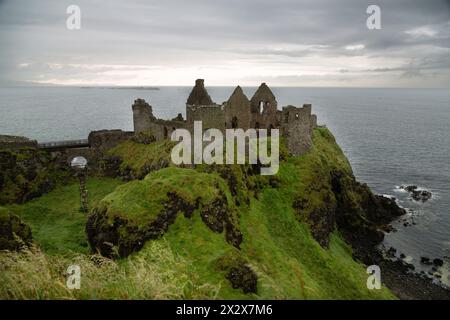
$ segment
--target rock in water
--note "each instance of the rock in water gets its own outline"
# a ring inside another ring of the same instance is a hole
[[[427,265],[431,265],[432,263],[430,259],[431,258],[425,257],[421,257],[421,264]]]
[[[411,193],[412,192],[418,188],[416,185],[410,185],[406,186],[402,186],[400,187],[406,191]]]
[[[414,190],[412,193],[412,198],[417,201],[421,201],[424,202],[428,200],[432,197],[432,193],[426,190]]]
[[[405,191],[409,192],[413,200],[417,201],[421,201],[424,202],[428,200],[432,197],[432,193],[430,191],[424,190],[419,190],[417,185],[411,185],[403,186],[403,184],[400,188],[404,189]]]
[[[436,258],[433,260],[433,264],[437,267],[439,267],[443,266],[443,260],[438,258]]]

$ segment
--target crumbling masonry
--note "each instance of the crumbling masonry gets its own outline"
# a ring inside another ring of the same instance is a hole
[[[317,116],[311,113],[311,104],[306,104],[302,107],[286,106],[278,110],[275,96],[266,84],[262,83],[250,100],[246,96],[240,86],[236,87],[229,99],[221,105],[214,103],[205,88],[203,79],[198,79],[186,102],[186,121],[180,114],[172,120],[157,119],[153,114],[151,106],[142,99],[136,99],[132,107],[134,127],[134,133],[151,131],[157,141],[170,138],[171,134],[175,129],[184,128],[193,131],[194,121],[202,121],[203,129],[215,128],[220,130],[240,128],[246,130],[250,128],[261,129],[279,129],[281,135],[285,138],[289,152],[293,155],[301,155],[308,151],[312,144],[312,131],[317,125]]]

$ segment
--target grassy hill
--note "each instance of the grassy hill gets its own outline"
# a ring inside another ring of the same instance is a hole
[[[0,298],[7,298],[152,299],[156,298],[257,299],[391,299],[396,297],[387,289],[369,290],[366,286],[367,276],[364,265],[353,260],[351,247],[343,240],[346,233],[352,230],[375,232],[371,220],[374,214],[369,208],[376,199],[367,188],[355,182],[350,165],[328,130],[320,127],[314,131],[314,146],[309,153],[301,157],[283,157],[279,173],[272,177],[257,175],[257,168],[250,166],[231,166],[199,167],[192,169],[171,167],[153,171],[143,179],[124,183],[116,179],[99,177],[89,179],[88,186],[92,211],[88,218],[78,211],[79,202],[76,184],[59,187],[45,195],[22,205],[6,206],[7,210],[18,215],[31,226],[35,242],[38,247],[21,253],[0,253]],[[68,290],[65,286],[64,272],[70,264],[79,264],[82,269],[81,290]],[[165,158],[156,144],[138,146],[129,141],[115,149],[123,156],[129,147],[134,152],[159,153],[148,158],[155,159]],[[136,172],[143,172],[146,161],[141,156],[126,157],[125,163]],[[104,256],[89,254],[88,244]]]

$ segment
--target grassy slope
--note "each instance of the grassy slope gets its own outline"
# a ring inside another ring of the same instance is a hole
[[[85,229],[86,217],[80,210],[79,185],[75,183],[69,185],[61,186],[55,190],[38,198],[21,205],[13,205],[9,206],[12,212],[22,217],[23,221],[31,226],[34,240],[40,245],[45,252],[52,254],[64,254],[70,251],[85,253],[89,252],[88,245],[85,234]],[[106,195],[111,192],[122,183],[120,180],[107,178],[90,178],[87,183],[88,195],[90,209]]]
[[[107,153],[112,156],[117,156],[121,158],[122,162],[119,169],[123,172],[128,169],[132,170],[135,176],[142,177],[145,173],[150,171],[150,169],[159,169],[159,168],[171,165],[170,155],[171,150],[175,143],[170,141],[155,142],[150,144],[141,144],[129,140],[121,143]]]
[[[330,168],[351,171],[350,166],[332,137],[326,129],[317,129],[314,136],[314,149],[306,156],[290,159],[280,167],[281,186],[275,189],[265,188],[257,199],[252,198],[249,208],[239,206],[240,226],[244,239],[240,251],[227,243],[223,234],[214,233],[202,222],[197,212],[190,220],[180,215],[162,239],[150,242],[141,251],[117,263],[122,272],[110,276],[115,279],[91,276],[88,283],[74,298],[150,298],[159,296],[144,293],[140,288],[137,280],[150,279],[152,274],[144,270],[163,268],[160,262],[149,262],[157,245],[160,257],[174,257],[183,267],[167,278],[159,279],[159,286],[167,285],[168,293],[158,297],[171,297],[214,297],[218,288],[218,298],[268,299],[272,298],[307,299],[356,299],[395,298],[388,290],[367,290],[366,285],[367,276],[364,266],[353,261],[350,249],[336,233],[332,235],[329,249],[322,249],[312,237],[306,224],[297,222],[304,220],[292,210],[292,201],[295,196],[306,192],[313,200],[309,202],[312,207],[321,205],[327,190]],[[36,200],[20,206],[12,206],[13,211],[19,214],[32,226],[35,239],[45,252],[51,254],[64,254],[67,249],[83,253],[87,251],[84,233],[84,219],[78,211],[78,185],[70,185],[58,189]],[[219,267],[225,261],[238,257],[247,261],[258,275],[258,295],[246,295],[230,286]],[[90,200],[96,202],[120,184],[117,180],[103,179],[89,180]],[[184,180],[178,173],[186,169],[164,169],[154,174],[167,182],[178,184]],[[99,290],[104,284],[107,288],[112,283],[123,290]],[[140,166],[129,157],[128,165]],[[325,188],[311,188],[316,183],[323,184]],[[130,268],[141,260],[140,268]],[[151,263],[143,268],[143,263]],[[55,296],[62,296],[56,291]],[[207,293],[201,292],[209,288]]]
[[[367,275],[364,266],[353,261],[350,249],[336,233],[332,235],[329,250],[323,249],[312,237],[307,226],[298,222],[298,218],[291,207],[293,196],[307,188],[322,174],[328,170],[330,165],[351,172],[349,164],[327,130],[316,130],[314,139],[315,147],[313,151],[305,156],[291,160],[281,166],[279,174],[283,186],[276,189],[268,188],[263,191],[258,200],[253,198],[249,210],[241,207],[241,230],[244,236],[241,252],[226,244],[222,234],[214,234],[203,224],[198,216],[190,220],[180,216],[175,225],[171,226],[165,237],[169,242],[173,251],[194,259],[196,263],[191,266],[210,283],[223,283],[219,296],[223,298],[261,298],[270,299],[274,298],[303,299],[359,299],[393,298],[392,294],[385,288],[379,291],[368,290],[366,286]],[[249,296],[232,289],[217,268],[217,262],[222,256],[238,255],[248,261],[258,275],[258,296]],[[313,196],[321,196],[313,193]]]

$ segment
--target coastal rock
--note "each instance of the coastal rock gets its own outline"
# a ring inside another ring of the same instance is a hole
[[[421,261],[420,259],[421,264],[427,265],[431,265],[432,263],[430,259],[431,258],[425,257],[421,257]]]
[[[409,185],[405,186],[401,186],[401,189],[403,189],[408,192],[412,192],[418,188],[416,185]]]
[[[432,197],[432,193],[426,190],[414,190],[412,193],[412,198],[417,201],[421,201],[424,202],[428,200]]]
[[[393,258],[394,258],[397,251],[394,247],[390,247],[387,251],[387,253],[386,251],[388,257]]]
[[[433,262],[434,266],[439,267],[443,266],[443,262],[444,263],[442,259],[436,258],[432,260],[434,261]]]
[[[420,189],[419,190],[417,185],[411,185],[403,186],[403,184],[400,188],[410,193],[412,199],[416,201],[420,201],[425,202],[429,200],[432,196],[432,194],[431,192],[427,190]]]

